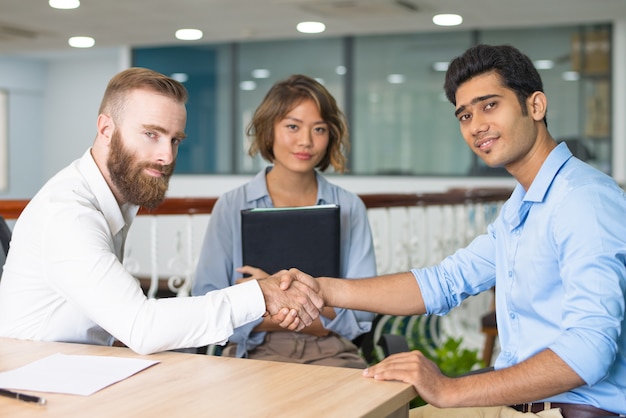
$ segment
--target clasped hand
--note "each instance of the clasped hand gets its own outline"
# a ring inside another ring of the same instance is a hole
[[[318,293],[320,289],[315,279],[295,269],[281,271],[268,277],[257,280],[264,295],[267,313],[273,322],[291,331],[300,331],[318,318],[324,306],[324,301]]]

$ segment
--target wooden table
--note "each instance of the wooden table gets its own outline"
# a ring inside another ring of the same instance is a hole
[[[408,417],[408,402],[417,395],[412,386],[401,382],[384,382],[363,378],[359,369],[294,364],[171,352],[141,356],[126,348],[62,343],[40,342],[0,338],[0,372],[13,369],[55,353],[143,358],[159,360],[158,364],[89,396],[21,391],[47,398],[47,405],[41,406],[0,396],[0,415],[14,418],[27,417],[152,417],[299,417]]]

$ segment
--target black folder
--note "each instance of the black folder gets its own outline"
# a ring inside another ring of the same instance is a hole
[[[339,277],[340,255],[340,211],[338,205],[318,205],[312,206],[285,208],[264,208],[246,209],[241,211],[243,264],[260,268],[269,274],[294,267],[314,277]]]

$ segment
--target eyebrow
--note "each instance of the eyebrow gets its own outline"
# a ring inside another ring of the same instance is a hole
[[[162,127],[158,125],[148,124],[147,125],[143,125],[144,128],[148,130],[152,130],[157,131],[163,134],[167,134],[167,131]],[[186,138],[186,134],[184,132],[180,131],[180,132],[175,133],[173,137],[181,140]]]
[[[470,105],[474,105],[480,102],[490,99],[494,97],[501,97],[501,95],[497,94],[491,94],[487,95],[481,96],[475,98],[471,100]],[[462,105],[455,111],[454,115],[457,116],[465,110],[467,106],[466,105]]]
[[[289,116],[285,116],[284,120],[285,119],[287,119],[295,121],[301,123],[303,123],[303,121],[295,117]],[[323,120],[318,121],[314,122],[314,125],[325,124],[327,124],[327,122]]]

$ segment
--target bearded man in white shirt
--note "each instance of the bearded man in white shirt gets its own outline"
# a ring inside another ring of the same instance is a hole
[[[82,156],[49,180],[29,203],[15,224],[11,246],[0,285],[0,336],[24,339],[110,345],[119,340],[137,353],[143,354],[225,342],[236,327],[257,319],[266,313],[296,316],[302,328],[317,317],[322,305],[320,298],[305,285],[286,292],[280,290],[277,278],[257,280],[190,298],[147,299],[137,281],[122,265],[123,248],[128,230],[140,207],[154,208],[164,199],[179,147],[185,136],[187,92],[183,85],[163,75],[147,69],[130,68],[114,76],[109,83],[101,104],[97,121],[97,134],[92,147]]]

